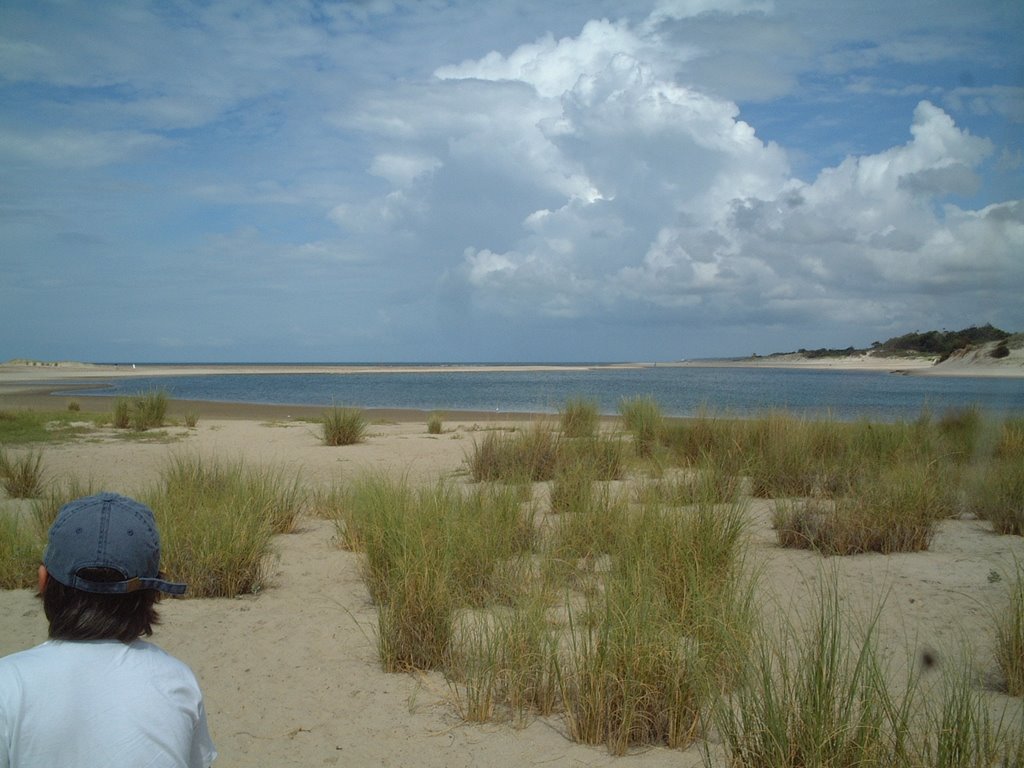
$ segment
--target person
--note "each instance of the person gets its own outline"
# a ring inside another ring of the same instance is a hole
[[[208,768],[217,756],[209,734],[203,697],[195,675],[186,664],[141,637],[150,636],[159,619],[156,607],[161,592],[182,595],[187,586],[165,580],[160,572],[160,539],[152,511],[140,502],[117,494],[104,493],[75,500],[63,506],[49,531],[43,562],[39,569],[39,590],[49,627],[49,639],[41,645],[0,658],[0,768],[143,766],[154,768]]]

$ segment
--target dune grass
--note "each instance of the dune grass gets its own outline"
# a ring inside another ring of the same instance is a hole
[[[161,482],[142,495],[141,500],[153,509],[163,540],[162,568],[174,578],[189,584],[189,595],[195,597],[228,597],[260,591],[264,584],[273,535],[291,530],[305,500],[299,477],[281,470],[249,467],[240,462],[231,463],[192,456],[178,456],[171,460],[163,472]]]
[[[1024,565],[1018,562],[1016,566],[1014,577],[1009,586],[1008,604],[995,615],[995,650],[996,660],[1007,692],[1013,696],[1024,696]]]
[[[45,484],[42,456],[42,451],[32,450],[12,458],[4,449],[0,447],[0,484],[11,498],[32,498],[40,496],[44,492]]]
[[[740,687],[717,702],[714,720],[724,744],[728,765],[737,767],[816,768],[875,766],[890,768],[948,768],[970,766],[1014,765],[1024,754],[1017,725],[991,718],[985,698],[975,686],[968,659],[951,663],[939,682],[926,691],[918,674],[912,672],[903,685],[894,687],[876,637],[878,612],[857,624],[844,614],[834,574],[825,580],[804,623],[784,622],[777,633],[759,632],[754,655]],[[704,764],[712,765],[709,754]]]
[[[344,446],[357,444],[364,440],[367,428],[367,422],[362,409],[352,408],[334,407],[323,414],[321,418],[323,444],[330,446]]]
[[[864,477],[842,497],[834,499],[776,500],[772,520],[780,545],[798,548],[811,548],[828,555],[849,555],[867,552],[894,553],[926,550],[933,538],[938,520],[951,516],[953,508],[951,490],[945,486],[933,465],[898,464]]]
[[[1016,456],[1005,457],[1001,456],[972,468],[965,486],[965,509],[983,519],[990,521],[996,531],[1005,534],[1024,535],[1024,457]]]
[[[427,424],[427,430],[428,434],[437,435],[441,434],[443,430],[443,415],[435,412],[428,415]]]
[[[113,403],[112,422],[114,427],[120,429],[128,429],[131,425],[132,406],[131,401],[128,397],[122,396],[118,396]]]
[[[37,585],[37,569],[41,561],[45,539],[41,539],[31,522],[16,515],[5,514],[0,509],[0,590],[32,588]]]
[[[619,402],[618,409],[624,429],[632,434],[634,447],[638,456],[649,457],[653,455],[663,439],[665,424],[665,420],[660,406],[654,398],[649,396],[642,396],[631,398],[624,398]]]
[[[443,668],[450,655],[454,612],[459,609],[512,601],[521,587],[522,555],[530,549],[534,534],[531,511],[524,508],[514,487],[484,486],[466,490],[443,482],[429,488],[413,488],[406,480],[371,474],[354,482],[339,523],[339,534],[346,546],[365,553],[363,572],[371,596],[378,606],[378,644],[383,667],[388,670]]]
[[[559,415],[559,424],[563,435],[568,438],[590,438],[596,435],[599,425],[599,411],[597,401],[582,397],[573,397],[568,400]]]
[[[471,451],[467,458],[467,465],[474,482],[495,481],[516,483],[545,481],[553,478],[557,468],[560,446],[562,438],[541,422],[534,422],[524,429],[511,432],[499,431],[490,431],[479,441],[475,440]]]

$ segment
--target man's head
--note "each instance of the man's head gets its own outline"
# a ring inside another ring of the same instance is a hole
[[[159,571],[160,541],[152,511],[137,501],[112,493],[103,493],[71,501],[62,507],[49,532],[48,542],[40,571],[40,588],[52,638],[74,640],[118,639],[128,642],[144,634],[149,636],[158,618],[154,607],[160,592],[183,594],[186,585],[163,580]]]

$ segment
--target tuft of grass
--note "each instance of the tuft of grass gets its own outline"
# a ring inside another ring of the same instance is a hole
[[[76,400],[70,400],[67,405],[67,410],[71,412],[79,412],[81,409],[80,403]]]
[[[889,691],[874,637],[875,620],[870,621],[858,644],[851,641],[855,631],[842,617],[835,579],[819,593],[816,608],[805,630],[786,624],[777,639],[762,635],[741,686],[728,699],[722,699],[714,715],[731,765],[740,768],[768,766],[775,768],[802,768],[806,766],[860,766],[905,765],[909,735],[910,697],[896,698]]]
[[[197,410],[191,409],[185,412],[184,419],[185,426],[191,429],[196,427],[199,418]]]
[[[190,595],[198,597],[227,597],[259,591],[264,585],[272,535],[291,530],[305,500],[298,478],[281,471],[247,467],[241,463],[228,463],[180,456],[171,460],[163,472],[161,482],[141,497],[154,511],[163,539],[163,567],[171,576],[188,584]]]
[[[367,421],[362,410],[355,408],[343,408],[335,407],[325,413],[321,420],[324,444],[330,446],[343,446],[356,444],[364,440],[367,427]]]
[[[428,415],[427,426],[427,430],[428,434],[437,435],[441,434],[443,430],[443,419],[441,413],[432,413]]]
[[[131,402],[127,397],[119,396],[114,401],[112,417],[113,426],[118,429],[128,429],[131,424]]]
[[[165,390],[155,390],[134,396],[130,401],[131,405],[130,424],[133,429],[139,432],[163,426],[170,398]]]
[[[560,451],[561,438],[541,423],[537,421],[524,430],[510,433],[494,431],[488,432],[481,441],[474,440],[472,451],[466,458],[471,477],[477,482],[494,481],[517,483],[547,481],[553,478],[557,469]]]
[[[559,682],[571,738],[584,743],[605,745],[612,754],[623,755],[632,747],[661,744],[674,748],[686,746],[697,737],[704,700],[695,645],[680,634],[665,614],[664,605],[659,599],[655,572],[643,565],[611,579],[597,605],[589,612],[597,617],[596,624],[580,623],[570,618],[570,651],[568,659],[559,665]]]
[[[43,474],[42,453],[36,450],[30,451],[14,458],[10,457],[4,449],[0,448],[0,484],[11,498],[34,498],[41,495],[45,486]]]
[[[1008,458],[995,458],[974,470],[965,486],[966,497],[965,508],[982,519],[989,520],[998,533],[1024,535],[1024,461],[1019,457]]]
[[[995,626],[996,642],[996,658],[1007,692],[1013,696],[1024,696],[1024,566],[1017,562],[1015,578],[1010,585],[1008,606],[996,614]]]
[[[581,397],[575,397],[569,399],[560,414],[560,427],[564,436],[568,438],[589,438],[596,435],[599,424],[599,413],[597,401]]]
[[[41,538],[31,524],[16,515],[8,515],[0,511],[0,589],[21,589],[34,587],[37,582],[37,571],[45,544],[45,537]]]
[[[916,765],[932,768],[987,768],[991,766],[1019,766],[1024,753],[1024,745],[1019,734],[1013,733],[1004,719],[994,720],[980,691],[976,690],[974,676],[967,660],[963,660],[945,673],[940,693],[926,702],[924,715],[925,725],[915,738]]]
[[[649,396],[642,396],[633,398],[623,398],[620,402],[618,408],[625,430],[632,434],[635,450],[640,457],[649,457],[653,455],[663,437],[665,424],[664,419],[660,406],[654,398]]]
[[[934,466],[899,464],[883,470],[876,476],[863,478],[851,495],[833,500],[812,499],[802,500],[781,499],[776,501],[772,520],[780,545],[798,548],[811,548],[828,555],[847,555],[868,552],[892,553],[928,550],[938,520],[952,513],[952,489],[945,487]]]
[[[353,482],[337,525],[343,545],[364,553],[363,576],[372,598],[378,605],[378,649],[386,671],[445,668],[450,657],[455,610],[480,607],[492,602],[511,602],[523,587],[523,555],[530,550],[535,534],[531,511],[523,509],[515,487],[487,486],[466,490],[443,482],[432,488],[412,488],[407,482],[372,473]]]

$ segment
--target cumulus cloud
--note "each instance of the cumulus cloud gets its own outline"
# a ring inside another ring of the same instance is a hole
[[[910,141],[876,153],[848,157],[808,182],[792,175],[786,150],[757,136],[734,102],[668,77],[680,54],[658,48],[655,31],[663,23],[709,12],[769,12],[770,4],[738,2],[730,3],[679,2],[662,4],[644,26],[593,20],[575,37],[556,40],[549,36],[511,51],[437,69],[427,102],[437,107],[458,91],[458,109],[404,110],[402,141],[436,146],[440,130],[449,137],[443,158],[430,161],[434,196],[423,195],[424,206],[436,206],[447,173],[481,174],[490,186],[532,189],[537,205],[516,219],[506,248],[485,239],[467,246],[456,274],[476,306],[511,317],[529,313],[572,318],[622,316],[638,312],[707,324],[756,313],[765,322],[788,322],[822,315],[864,323],[916,295],[982,286],[999,272],[1021,278],[1021,268],[1010,256],[1022,247],[1020,224],[1000,206],[987,211],[961,210],[951,199],[972,194],[979,185],[978,167],[995,151],[991,142],[959,128],[948,113],[929,101],[920,101],[909,120]],[[396,188],[421,175],[418,164],[395,160],[391,180]],[[400,207],[388,204],[380,217],[393,225]],[[377,103],[374,120],[387,122],[388,104]]]

